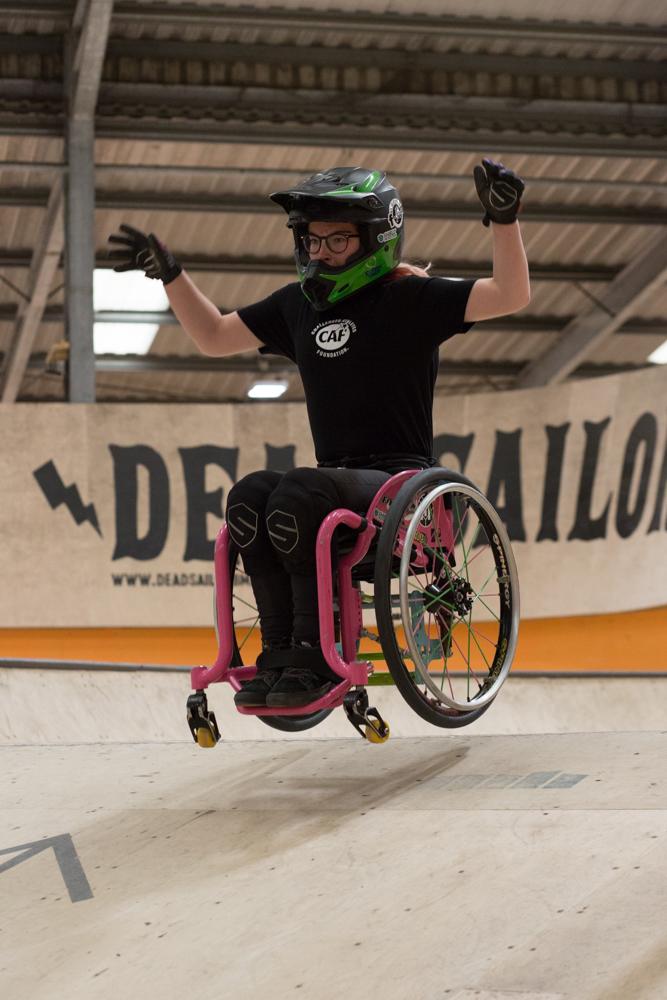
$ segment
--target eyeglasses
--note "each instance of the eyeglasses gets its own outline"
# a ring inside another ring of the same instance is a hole
[[[338,232],[340,233],[332,233],[324,237],[308,234],[302,236],[302,243],[306,251],[310,254],[317,253],[320,249],[322,243],[324,243],[330,252],[338,254],[344,252],[347,248],[350,240],[359,238],[358,234]]]

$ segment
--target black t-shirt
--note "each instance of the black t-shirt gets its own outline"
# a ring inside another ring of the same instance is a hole
[[[466,305],[474,281],[408,276],[376,283],[326,311],[316,311],[306,299],[297,282],[285,286],[263,300],[238,311],[242,320],[264,345],[259,353],[283,355],[297,363],[303,384],[317,462],[348,464],[349,460],[382,455],[432,455],[432,407],[440,344],[459,332],[466,332],[472,324],[464,323]]]

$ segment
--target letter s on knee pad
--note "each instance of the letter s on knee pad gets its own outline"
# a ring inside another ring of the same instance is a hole
[[[288,554],[295,548],[299,540],[299,531],[295,515],[276,509],[267,516],[267,528],[271,542],[275,549],[282,554]]]
[[[236,545],[241,549],[245,548],[253,542],[257,536],[258,528],[258,514],[244,503],[237,503],[228,508],[227,515],[227,523],[230,534]]]

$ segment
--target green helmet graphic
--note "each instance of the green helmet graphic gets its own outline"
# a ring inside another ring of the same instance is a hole
[[[317,310],[325,310],[391,272],[400,262],[404,231],[402,206],[398,192],[388,180],[384,172],[359,167],[349,168],[330,168],[307,178],[288,190],[274,193],[270,197],[288,213],[288,227],[292,229],[295,243],[295,258],[302,289],[306,297]],[[339,267],[333,267],[318,260],[311,260],[303,244],[309,223],[317,221],[355,223],[359,228],[360,250]]]

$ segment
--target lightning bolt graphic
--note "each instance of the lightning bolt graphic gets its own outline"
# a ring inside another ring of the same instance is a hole
[[[32,472],[52,509],[64,504],[69,510],[77,525],[81,525],[84,522],[89,522],[99,535],[102,536],[94,504],[84,505],[76,485],[65,486],[53,462],[49,461]]]

